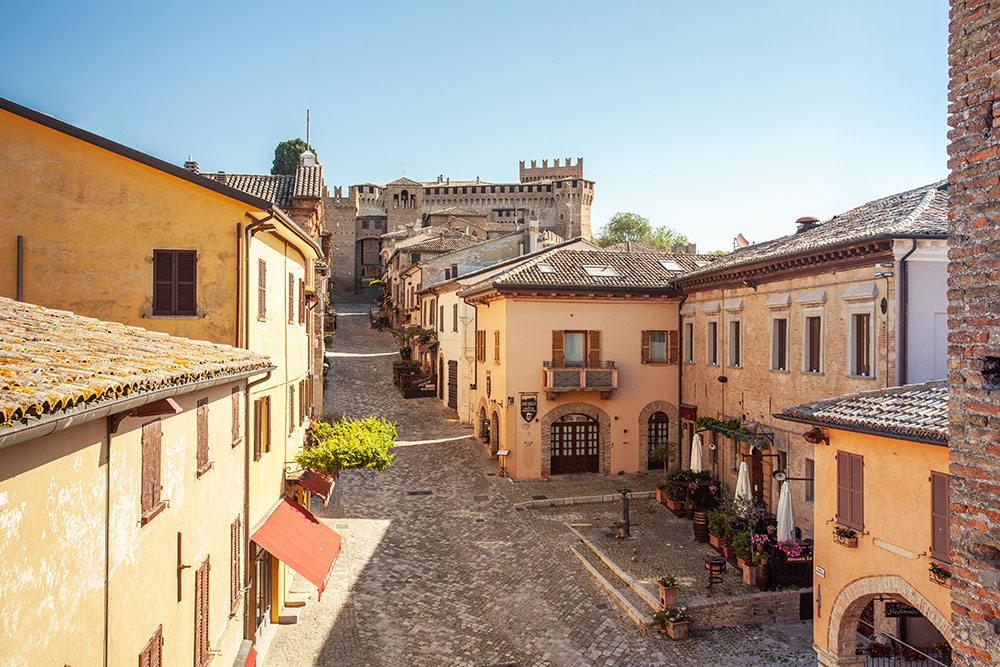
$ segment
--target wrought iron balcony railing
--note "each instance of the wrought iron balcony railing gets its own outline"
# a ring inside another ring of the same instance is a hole
[[[543,362],[543,387],[548,392],[585,391],[597,391],[609,393],[618,387],[618,371],[613,361],[603,361],[596,364],[588,363],[583,364]]]

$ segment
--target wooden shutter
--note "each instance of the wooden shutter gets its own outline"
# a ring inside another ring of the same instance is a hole
[[[850,490],[851,496],[850,500],[851,522],[851,527],[856,529],[862,531],[864,527],[864,510],[863,457],[856,454],[850,454],[850,473],[851,481]]]
[[[670,364],[677,364],[679,361],[679,356],[680,352],[679,347],[679,330],[666,331],[666,361]]]
[[[232,389],[231,397],[232,425],[232,446],[236,446],[241,441],[240,424],[240,387],[237,386]]]
[[[295,279],[293,274],[289,271],[288,278],[288,288],[287,319],[288,323],[290,324],[294,322],[295,307]]]
[[[267,452],[271,451],[271,426],[272,422],[271,417],[271,396],[267,396],[262,399],[262,412],[263,434],[262,445],[263,451]]]
[[[182,315],[196,315],[196,251],[176,251],[176,313]]]
[[[565,360],[564,331],[552,331],[552,362],[553,366],[559,367],[563,365]]]
[[[153,250],[153,315],[196,315],[196,252],[192,250]]]
[[[950,562],[950,506],[949,475],[937,472],[931,472],[931,557],[946,562]]]
[[[162,648],[163,644],[162,625],[160,625],[139,655],[139,667],[162,667]]]
[[[144,516],[156,509],[160,502],[161,441],[162,437],[161,424],[159,419],[142,426],[142,461],[141,484],[141,511]]]
[[[299,279],[299,315],[298,319],[300,324],[304,324],[306,320],[306,310],[305,306],[306,302],[305,293],[305,282],[303,279]]]
[[[445,310],[443,305],[439,305],[439,319],[438,326],[439,330],[443,332],[445,329],[445,324],[444,320],[445,316]]]
[[[206,664],[210,658],[209,629],[209,577],[210,567],[209,556],[196,572],[195,581],[194,608],[194,663],[196,667],[200,667]]]
[[[258,265],[258,318],[263,320],[266,316],[266,262],[262,259],[260,259]]]
[[[290,435],[293,432],[295,424],[295,409],[296,405],[295,396],[295,385],[291,383],[288,387],[288,396],[289,400],[288,405],[288,431]]]
[[[588,352],[588,356],[589,364],[595,367],[600,365],[601,359],[601,331],[589,331],[587,336]]]
[[[203,472],[207,469],[209,462],[209,429],[208,398],[204,398],[197,401],[197,445],[196,447],[197,469],[199,473]]]
[[[240,559],[242,535],[241,530],[241,522],[238,516],[231,525],[231,584],[230,588],[231,598],[231,617],[235,615],[240,602],[241,580],[240,575],[241,563]]]
[[[870,315],[866,314],[854,314],[855,336],[855,367],[854,372],[859,375],[870,376]]]
[[[811,372],[818,372],[821,370],[820,365],[821,348],[820,347],[821,319],[818,317],[809,317],[807,320],[808,342],[807,340],[808,362],[808,366],[807,370]]]
[[[173,314],[175,310],[174,299],[174,252],[167,250],[153,250],[153,315],[166,315]]]
[[[777,330],[777,357],[775,366],[777,370],[787,370],[787,319],[777,319],[775,322]]]
[[[649,363],[651,354],[651,332],[647,330],[641,331],[641,363],[645,364]]]
[[[458,303],[453,304],[453,318],[452,331],[457,333],[458,329]]]
[[[261,457],[263,438],[262,422],[263,414],[263,410],[262,399],[258,399],[254,401],[254,430],[253,435],[254,443],[254,459],[258,461]]]
[[[850,456],[848,452],[838,451],[836,455],[837,475],[837,503],[836,518],[839,523],[850,526]]]
[[[494,350],[495,352],[494,359],[496,363],[499,363],[501,359],[501,334],[499,330],[494,331]]]

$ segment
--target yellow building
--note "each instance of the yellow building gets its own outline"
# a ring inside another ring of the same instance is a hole
[[[531,478],[562,474],[627,473],[648,469],[650,447],[666,445],[676,461],[678,441],[678,308],[680,297],[670,284],[675,272],[662,263],[671,259],[661,255],[563,249],[542,255],[458,292],[458,296],[475,306],[475,359],[471,395],[476,431],[493,455],[506,450],[501,462],[512,477]]]
[[[243,557],[245,448],[241,446],[246,424],[242,409],[251,379],[274,370],[266,356],[235,348],[178,338],[0,298],[0,521],[5,528],[0,536],[0,605],[7,619],[0,627],[0,665],[103,665],[168,664],[207,664],[211,651],[226,665],[233,664],[244,638]],[[143,656],[162,656],[162,661],[142,663]]]
[[[313,265],[323,254],[314,240],[281,209],[270,202],[0,98],[0,203],[6,214],[0,230],[0,295],[173,335],[233,345],[269,356],[275,368],[251,383],[244,411],[247,425],[258,425],[248,438],[251,454],[243,539],[248,591],[262,570],[273,566],[274,596],[249,602],[261,608],[245,631],[248,639],[279,618],[291,583],[284,566],[264,558],[248,540],[279,505],[287,489],[286,473],[302,444],[309,413],[311,361],[309,337]]]
[[[940,656],[943,643],[952,639],[950,590],[947,583],[951,571],[947,384],[944,380],[871,391],[787,407],[777,417],[813,427],[804,434],[816,451],[814,574],[814,645],[821,665],[864,665],[868,650],[857,656],[856,649],[867,647],[872,641],[904,650],[918,649],[926,654]]]

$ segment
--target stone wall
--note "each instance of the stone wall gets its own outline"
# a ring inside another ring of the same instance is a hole
[[[803,595],[809,597],[811,606],[812,588],[761,593],[743,597],[733,597],[721,595],[685,606],[693,628],[700,629],[773,623],[788,623],[800,620],[800,600]]]
[[[1000,303],[996,279],[1000,244],[1000,106],[996,102],[1000,71],[1000,0],[951,0],[950,47],[949,123],[950,213],[953,234],[949,272],[949,349],[951,490],[952,606],[955,663],[977,667],[1000,664],[1000,519],[995,502],[1000,495],[1000,391]]]

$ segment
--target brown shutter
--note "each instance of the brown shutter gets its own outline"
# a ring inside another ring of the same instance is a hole
[[[931,556],[935,559],[950,563],[950,504],[949,475],[937,472],[931,472]]]
[[[840,524],[850,525],[850,455],[846,452],[838,451],[836,455],[837,473],[837,500],[836,519]]]
[[[445,310],[443,305],[439,305],[439,320],[438,324],[439,330],[443,332],[445,329]]]
[[[649,363],[651,352],[651,332],[647,330],[641,331],[641,364]]]
[[[194,614],[194,665],[198,667],[207,664],[210,657],[209,628],[209,579],[210,567],[209,556],[198,570],[195,577]]]
[[[553,366],[559,367],[564,364],[564,331],[552,331],[552,362]]]
[[[209,462],[209,431],[208,398],[204,398],[197,401],[197,444],[196,448],[197,468],[199,473],[205,471]]]
[[[851,509],[851,517],[852,527],[860,531],[864,529],[864,508],[863,457],[855,454],[851,454],[851,499],[850,503]]]
[[[596,367],[600,365],[601,359],[601,331],[589,331],[587,336],[589,365]]]
[[[677,330],[666,331],[666,362],[672,364],[677,364],[679,361],[679,331]]]
[[[175,310],[174,299],[174,266],[175,254],[168,250],[153,250],[153,315],[173,314]]]
[[[458,329],[458,303],[453,304],[453,318],[452,331],[457,333]]]
[[[821,368],[820,362],[821,350],[821,319],[818,317],[807,318],[809,335],[808,346],[808,359],[809,365],[808,370],[814,372],[820,372]]]
[[[306,319],[306,310],[305,306],[306,302],[305,295],[305,281],[301,278],[299,281],[299,324],[304,324]]]
[[[776,319],[778,340],[777,343],[777,362],[776,366],[778,370],[787,370],[787,319]]]
[[[288,278],[288,287],[287,320],[290,324],[294,322],[295,304],[295,282],[294,275],[289,271]]]
[[[262,444],[265,452],[271,452],[271,427],[272,423],[271,412],[271,396],[267,396],[263,398],[263,426],[264,428]]]
[[[241,437],[240,428],[240,387],[237,386],[232,389],[231,397],[232,421],[232,446],[236,446],[240,441]]]
[[[143,515],[157,508],[160,502],[161,482],[161,446],[162,434],[160,421],[156,420],[142,426],[142,462],[141,485],[141,507]]]
[[[289,400],[288,405],[288,431],[290,435],[293,432],[295,424],[295,409],[296,405],[295,394],[295,385],[291,383],[288,387],[288,396]]]
[[[501,334],[499,330],[494,331],[494,348],[495,354],[494,358],[495,362],[499,363],[501,359],[501,347],[500,343],[501,339]]]
[[[258,265],[258,318],[263,319],[266,317],[266,262],[262,259],[260,259]]]
[[[254,459],[258,461],[261,457],[263,439],[262,420],[263,417],[262,412],[263,408],[261,399],[254,400],[254,430],[253,434],[254,442]]]
[[[240,600],[241,581],[240,576],[240,564],[241,542],[242,538],[240,517],[237,517],[231,525],[231,616],[235,616]]]
[[[162,625],[160,625],[139,655],[139,667],[161,667],[162,663],[162,647],[163,643],[162,632]]]
[[[196,315],[196,251],[176,251],[176,313],[183,315]]]

